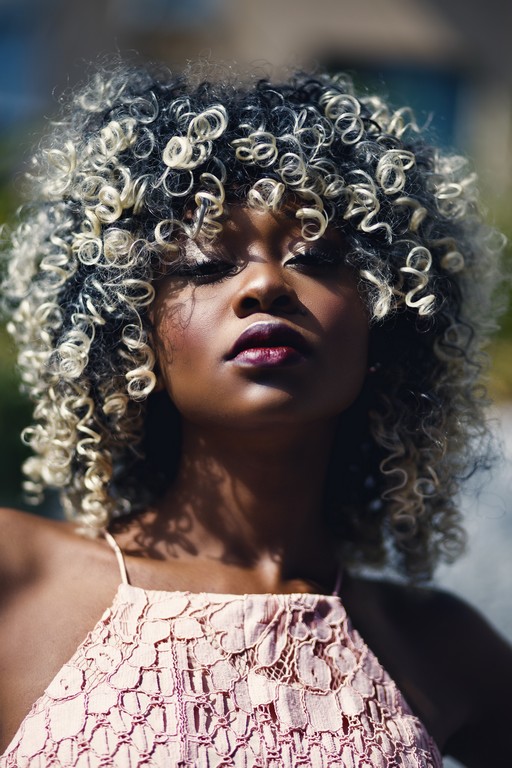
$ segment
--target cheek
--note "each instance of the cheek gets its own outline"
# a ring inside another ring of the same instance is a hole
[[[327,291],[318,305],[317,319],[326,335],[331,341],[350,342],[350,347],[356,355],[358,351],[364,359],[366,358],[368,345],[369,329],[369,315],[364,303],[355,287],[344,287],[339,292]]]
[[[195,370],[199,369],[206,357],[212,341],[212,329],[216,329],[216,323],[204,302],[198,302],[192,294],[178,299],[174,298],[163,302],[158,311],[158,319],[155,329],[157,356],[161,372],[169,385],[173,378],[188,373],[193,376]]]
[[[355,398],[359,392],[367,373],[367,365],[369,334],[369,319],[367,310],[356,289],[352,291],[345,291],[340,295],[330,294],[324,297],[317,319],[323,330],[327,341],[325,363],[329,368],[332,374],[333,387],[339,387],[342,381],[345,385],[342,389],[351,391],[351,397]]]
[[[186,330],[192,318],[193,310],[191,303],[185,299],[181,300],[174,298],[159,301],[154,311],[154,333],[160,364],[167,364],[171,362],[174,352],[184,347],[185,343],[184,338]]]

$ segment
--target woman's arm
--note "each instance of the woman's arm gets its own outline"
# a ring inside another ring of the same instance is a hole
[[[457,668],[454,673],[462,682],[469,698],[466,718],[446,742],[445,753],[454,757],[469,768],[485,768],[508,765],[510,760],[512,729],[512,649],[502,637],[474,610],[464,602],[453,596],[444,596],[444,610],[450,612],[452,642],[457,643],[451,650],[459,650]]]
[[[40,520],[34,516],[10,509],[0,508],[0,753],[3,751],[19,722],[23,709],[19,713],[19,699],[23,699],[23,684],[16,661],[17,657],[21,657],[23,664],[24,642],[28,643],[30,639],[20,635],[20,628],[24,628],[23,613],[30,600],[30,596],[36,582],[35,578],[39,565],[37,550],[39,537]]]
[[[457,596],[437,588],[413,588],[387,581],[351,578],[345,582],[343,600],[354,624],[395,682],[412,710],[421,720],[444,754],[453,756],[469,768],[491,768],[508,765],[510,761],[510,726],[512,711],[512,649],[478,612]]]

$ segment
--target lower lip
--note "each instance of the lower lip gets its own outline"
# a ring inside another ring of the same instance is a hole
[[[233,358],[233,362],[242,365],[250,366],[267,367],[288,365],[292,365],[301,361],[305,358],[299,351],[294,348],[286,346],[281,346],[277,347],[265,347],[251,348],[243,350]]]

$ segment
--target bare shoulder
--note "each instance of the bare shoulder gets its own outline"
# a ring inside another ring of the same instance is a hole
[[[0,569],[2,589],[9,588],[15,583],[30,577],[39,567],[41,550],[46,539],[57,534],[57,529],[55,523],[42,518],[36,515],[9,508],[0,508]]]
[[[23,718],[65,662],[69,659],[112,601],[119,581],[119,576],[112,551],[104,541],[78,535],[74,523],[48,519],[10,509],[0,509],[0,752],[9,742]]]
[[[468,669],[471,669],[471,684],[476,687],[491,687],[496,681],[491,670],[499,671],[502,678],[507,678],[509,685],[512,679],[512,648],[502,636],[496,631],[479,610],[457,595],[436,587],[415,587],[391,582],[366,580],[364,587],[382,606],[391,623],[399,628],[402,634],[420,647],[423,654],[432,657],[434,662],[442,668],[444,673],[455,677],[458,670],[464,679],[468,679]]]
[[[479,610],[462,598],[446,590],[435,587],[413,587],[383,582],[379,587],[388,607],[398,615],[405,631],[414,635],[420,634],[428,638],[429,646],[436,637],[433,648],[442,647],[445,651],[452,649],[461,663],[480,661],[479,667],[488,671],[493,662],[505,661],[503,672],[512,672],[512,649],[502,636],[496,631]],[[492,651],[493,659],[489,658],[489,651]],[[456,660],[451,658],[450,665]],[[476,672],[479,668],[473,667]]]
[[[44,580],[47,571],[58,563],[61,551],[69,551],[70,542],[80,539],[76,535],[74,525],[66,521],[48,519],[38,515],[8,508],[0,508],[0,600],[4,600],[37,582]]]

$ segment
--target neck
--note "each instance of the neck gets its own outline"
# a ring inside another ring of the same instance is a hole
[[[218,429],[200,429],[185,423],[181,465],[176,482],[159,506],[155,518],[162,527],[161,540],[172,543],[172,554],[177,557],[214,559],[226,564],[255,569],[265,573],[271,579],[307,578],[322,582],[331,577],[335,554],[332,541],[323,524],[323,495],[328,462],[333,436],[333,426],[313,424],[302,430],[297,429],[227,434]]]

